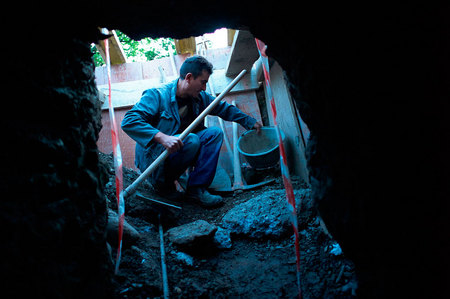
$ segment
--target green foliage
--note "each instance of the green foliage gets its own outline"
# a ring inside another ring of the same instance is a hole
[[[148,61],[164,57],[170,56],[170,54],[176,54],[175,49],[175,44],[173,38],[159,38],[153,39],[149,38],[145,38],[139,41],[134,40],[119,30],[115,30],[119,40],[122,45],[124,51],[127,58],[127,61],[131,62],[140,61]],[[99,52],[93,44],[91,50],[93,54],[93,60],[96,66],[101,66],[105,63],[102,58]]]
[[[100,53],[97,49],[95,45],[96,44],[91,44],[91,51],[93,54],[92,58],[96,67],[104,65],[105,63]],[[100,42],[102,42],[101,40]]]

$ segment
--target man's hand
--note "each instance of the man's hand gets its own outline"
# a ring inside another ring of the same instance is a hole
[[[257,134],[260,134],[261,132],[261,128],[263,127],[261,123],[260,122],[256,122],[253,127],[253,130],[254,128],[257,132]]]
[[[181,139],[175,136],[170,136],[165,134],[161,132],[158,132],[154,137],[155,141],[161,144],[167,149],[170,154],[174,153],[181,149],[184,145]]]

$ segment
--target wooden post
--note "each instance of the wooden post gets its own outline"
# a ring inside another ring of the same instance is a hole
[[[116,33],[114,29],[108,33],[113,35],[108,39],[110,58],[111,65],[127,63],[127,61],[125,53]],[[99,51],[104,61],[106,61],[105,50],[103,41],[102,43],[96,44],[96,47]]]
[[[236,30],[234,29],[227,29],[227,40],[228,46],[232,46],[234,39],[235,33],[236,35]]]
[[[249,73],[254,63],[259,57],[259,53],[253,35],[248,31],[238,30],[235,35],[233,43],[226,69],[226,76],[233,76],[239,73],[240,69],[246,69]]]
[[[192,55],[195,53],[196,53],[196,46],[195,37],[190,37],[188,38],[187,38],[179,40],[175,39],[175,45],[177,54],[184,54],[188,53]]]
[[[290,172],[298,176],[307,183],[309,183],[309,179],[306,161],[306,150],[302,138],[301,128],[300,127],[297,120],[297,111],[293,104],[290,93],[286,84],[283,71],[281,67],[278,63],[274,63],[270,69],[271,87],[278,115],[282,115],[282,117],[278,117],[277,121],[280,128],[286,135],[286,143],[285,141],[287,160]],[[266,105],[270,111],[270,99],[266,99]],[[272,114],[269,114],[270,123],[273,124]]]

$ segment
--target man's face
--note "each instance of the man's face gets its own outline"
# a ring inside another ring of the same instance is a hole
[[[206,70],[203,70],[201,74],[196,78],[194,80],[194,76],[190,73],[187,74],[186,78],[188,85],[188,94],[192,97],[198,97],[200,92],[203,90],[204,92],[206,89],[206,85],[209,79],[210,75]]]

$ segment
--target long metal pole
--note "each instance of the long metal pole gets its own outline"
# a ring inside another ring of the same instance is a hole
[[[161,221],[161,216],[160,214],[158,215],[159,221],[159,227],[160,243],[161,263],[162,272],[163,284],[163,289],[164,299],[169,299],[169,287],[168,282],[167,269],[165,259],[165,249],[164,244],[163,229]]]
[[[198,126],[203,120],[215,107],[242,78],[245,74],[247,70],[242,70],[238,76],[230,83],[218,97],[210,103],[210,105],[180,134],[179,138],[183,140],[186,136],[192,132],[194,128]],[[169,156],[168,150],[165,150],[135,181],[124,190],[123,194],[125,199],[126,198],[134,193],[139,185]]]
[[[233,190],[242,190],[244,186],[242,177],[239,152],[237,148],[238,144],[238,124],[234,121],[232,125],[233,139],[233,156],[234,160],[233,161],[234,179]],[[237,107],[235,102],[233,99],[232,104],[232,105]]]

